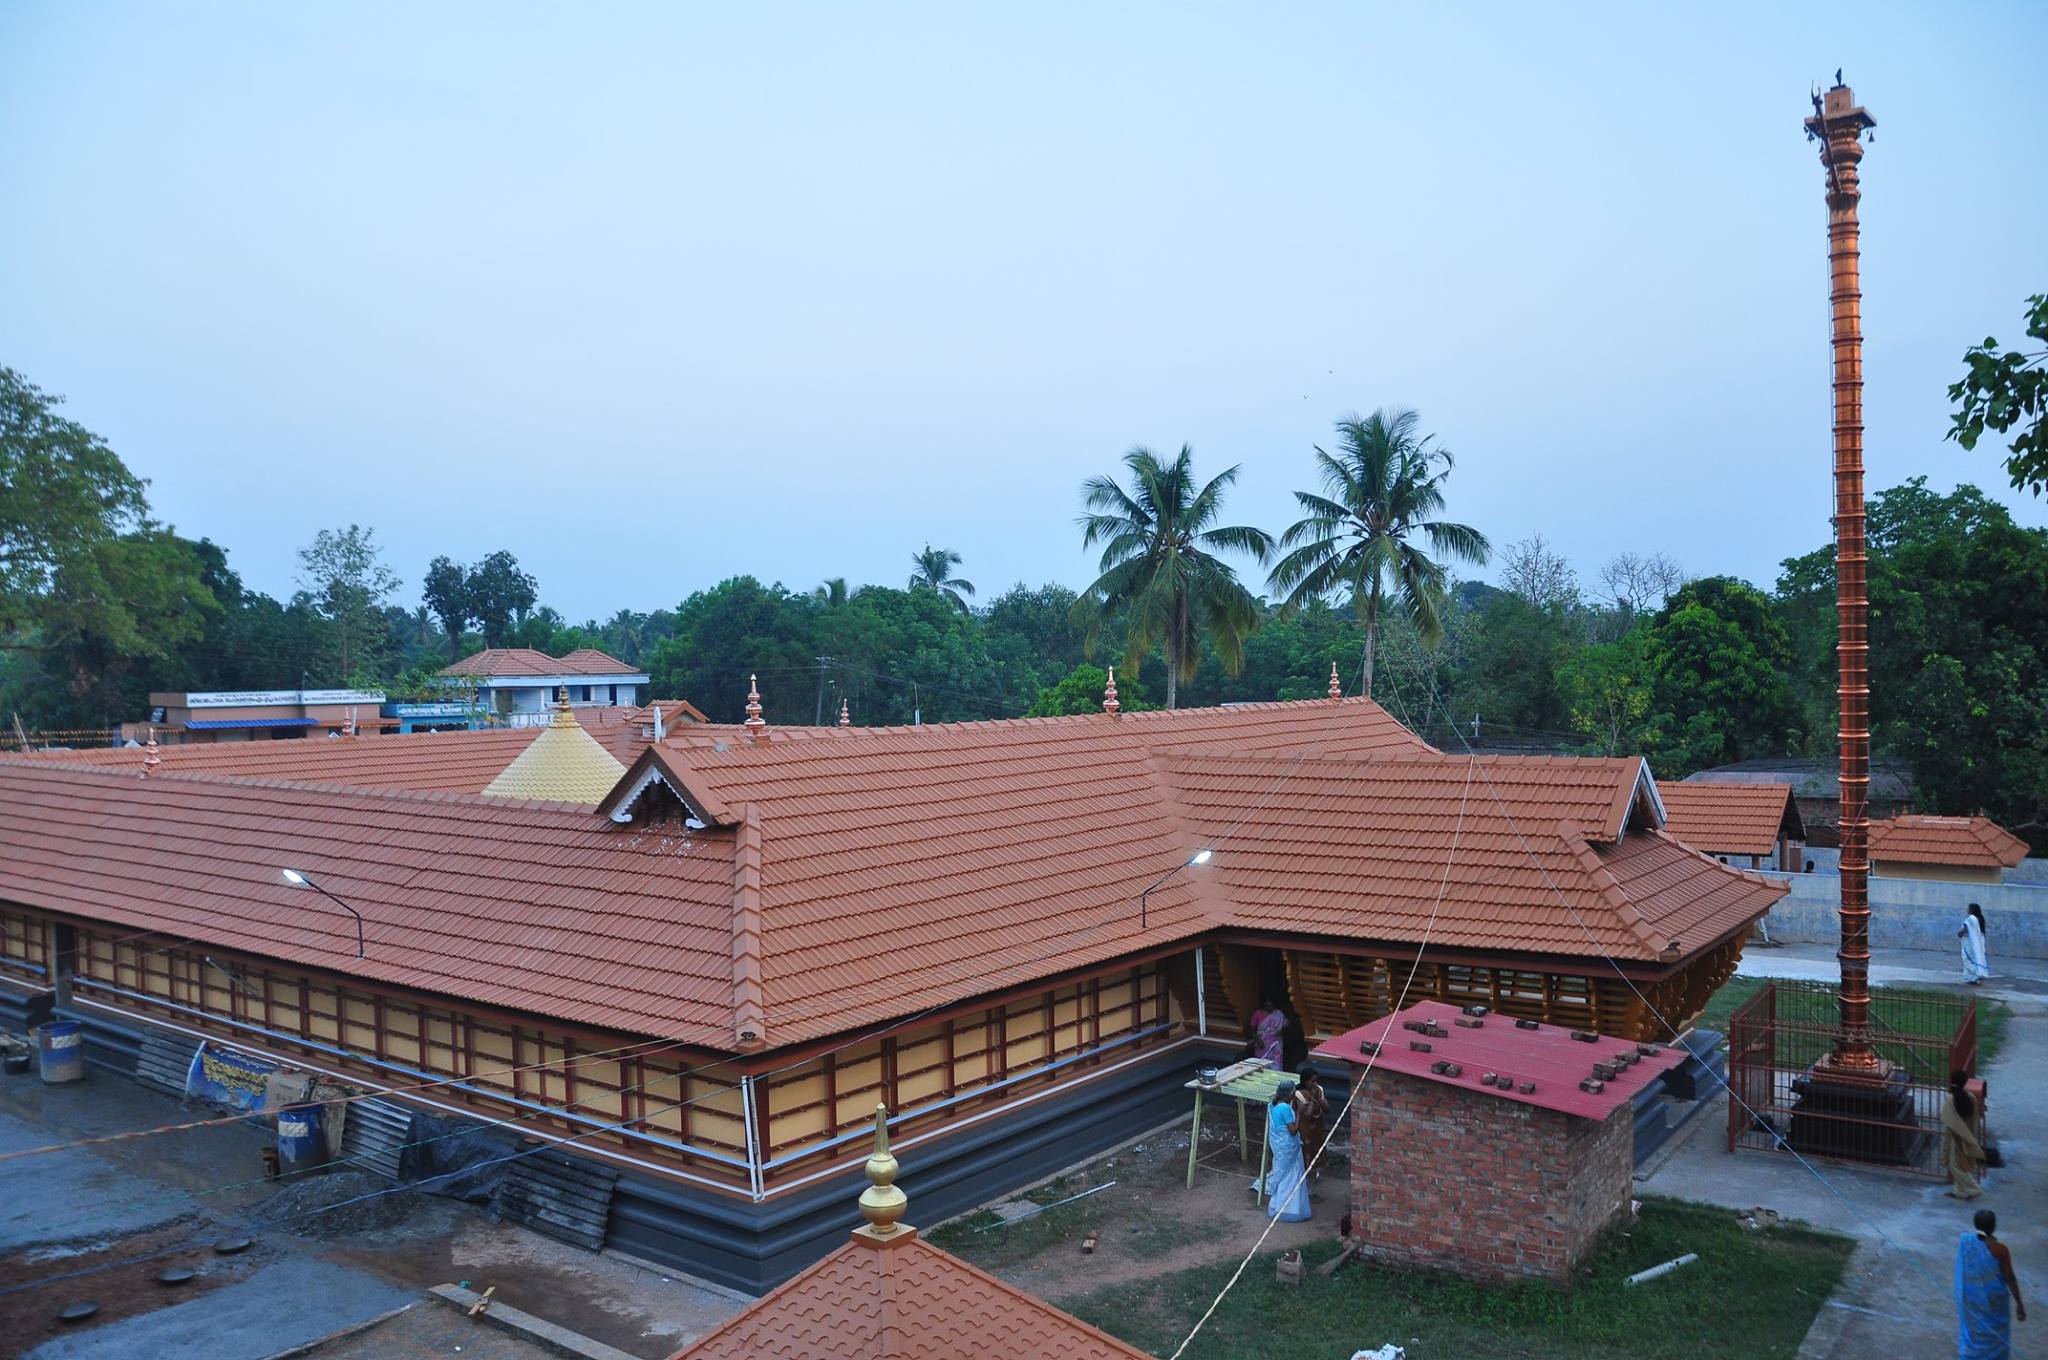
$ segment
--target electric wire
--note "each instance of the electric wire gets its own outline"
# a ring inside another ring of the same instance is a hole
[[[1456,859],[1477,760],[1468,756],[1466,777],[1459,808],[1438,889],[1415,956],[1389,1017],[1388,1028],[1391,1032],[1391,1017],[1404,1007],[1436,923]],[[1299,1176],[1284,1190],[1285,1197],[1291,1197],[1307,1180],[1316,1163],[1320,1161],[1371,1074],[1385,1045],[1381,1045],[1368,1055],[1363,1070],[1356,1076],[1334,1118],[1329,1119],[1324,1138],[1312,1157],[1305,1157]],[[1280,1220],[1275,1212],[1227,1281],[1167,1360],[1179,1360],[1217,1311],[1230,1291],[1235,1287]]]
[[[1863,1207],[1839,1188],[1820,1168],[1796,1149],[1776,1125],[1766,1120],[1737,1092],[1726,1076],[1706,1065],[1706,1069],[1727,1096],[1752,1120],[1752,1126],[1769,1132],[1774,1144],[1792,1157],[1799,1166],[1808,1172],[1886,1247],[1932,1272],[1933,1268],[1904,1252],[1900,1245]],[[1536,866],[1547,887],[1573,919],[1583,935],[1614,972],[1673,1039],[1682,1046],[1682,1037],[1673,1022],[1651,1001],[1621,967],[1618,961],[1601,945],[1587,923],[1543,865],[1489,774],[1485,776],[1488,788],[1529,862]],[[1441,712],[1442,700],[1432,686],[1431,693]],[[1932,1278],[1940,1285],[1940,1272],[1934,1271]],[[1468,759],[1478,759],[1468,748]]]

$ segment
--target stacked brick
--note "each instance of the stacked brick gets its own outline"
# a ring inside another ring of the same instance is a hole
[[[1620,1103],[1602,1120],[1583,1118],[1474,1089],[1376,1068],[1367,1074],[1353,1106],[1351,1210],[1354,1236],[1363,1240],[1377,1260],[1489,1281],[1541,1276],[1563,1285],[1604,1232],[1626,1213],[1632,1174],[1632,1129],[1628,1103]]]

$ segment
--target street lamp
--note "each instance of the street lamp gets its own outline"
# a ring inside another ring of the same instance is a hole
[[[312,888],[349,913],[355,920],[358,946],[357,958],[365,958],[364,931],[363,918],[357,910],[345,901],[323,887],[299,870],[287,867],[281,870],[282,879],[291,886]]]
[[[1148,901],[1150,893],[1162,886],[1187,868],[1206,864],[1212,859],[1213,851],[1209,848],[1201,848],[1184,863],[1174,867],[1143,890],[1140,895],[1141,919],[1141,932],[1147,928],[1148,920]]]

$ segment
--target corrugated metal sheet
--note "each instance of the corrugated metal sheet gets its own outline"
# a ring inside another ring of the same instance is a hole
[[[377,1099],[353,1101],[349,1106],[343,1133],[343,1154],[353,1168],[369,1170],[394,1180],[399,1179],[402,1149],[411,1140],[412,1114],[410,1109],[394,1102]]]
[[[498,1215],[555,1239],[596,1251],[604,1245],[618,1171],[571,1154],[549,1150],[525,1155],[507,1164],[507,1173],[496,1204]]]
[[[182,1097],[185,1093],[190,1066],[200,1046],[198,1041],[171,1031],[151,1028],[144,1031],[134,1073],[139,1082]]]

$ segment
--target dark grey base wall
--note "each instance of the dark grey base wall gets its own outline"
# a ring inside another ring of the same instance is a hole
[[[1186,1044],[1062,1093],[998,1113],[967,1129],[900,1149],[910,1222],[930,1227],[1191,1112],[1191,1096],[1182,1086],[1203,1063],[1233,1058],[1242,1041]],[[830,1252],[860,1220],[856,1202],[866,1177],[856,1168],[760,1204],[699,1189],[646,1172],[624,1170],[613,1189],[605,1246],[750,1294],[763,1293]],[[135,1079],[145,1036],[156,1028],[93,1008],[64,1013],[83,1022],[87,1061],[97,1071]],[[17,1032],[24,1029],[31,997],[16,986],[0,986],[0,1025]],[[504,1155],[491,1139],[503,1137],[478,1120],[477,1159]],[[437,1115],[436,1130],[459,1121]]]
[[[968,1129],[898,1150],[905,1170],[898,1183],[910,1199],[906,1220],[924,1227],[951,1218],[1173,1119],[1191,1117],[1192,1097],[1182,1086],[1203,1063],[1208,1048],[1189,1044],[1071,1091],[1005,1112]],[[747,1293],[760,1294],[803,1269],[837,1246],[860,1221],[856,1202],[866,1178],[858,1168],[756,1206],[631,1171],[621,1177],[615,1190],[608,1246]],[[1242,1044],[1235,1041],[1213,1046],[1224,1057]]]

